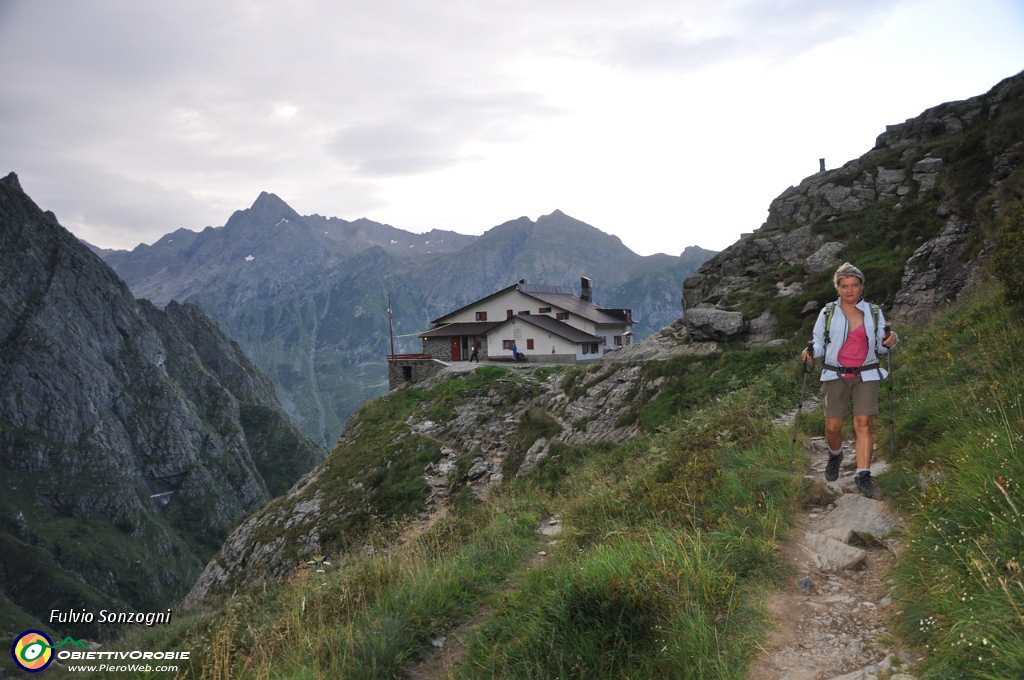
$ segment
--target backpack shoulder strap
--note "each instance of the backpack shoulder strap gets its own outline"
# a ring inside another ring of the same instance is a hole
[[[824,335],[824,342],[825,348],[830,343],[830,328],[835,308],[835,302],[833,301],[827,303],[824,308],[825,312]]]

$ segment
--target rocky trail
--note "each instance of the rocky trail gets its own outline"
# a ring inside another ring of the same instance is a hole
[[[787,586],[774,595],[768,604],[772,628],[760,655],[748,674],[749,680],[914,680],[913,667],[921,657],[913,651],[897,649],[886,622],[895,614],[889,573],[902,546],[896,535],[902,522],[883,501],[870,500],[859,493],[854,480],[856,463],[847,452],[838,481],[825,483],[828,492],[818,504],[797,512],[796,525],[780,549],[792,572]],[[823,481],[828,449],[823,437],[812,439],[806,452],[805,476]],[[871,473],[877,476],[887,468],[886,462],[875,460]]]

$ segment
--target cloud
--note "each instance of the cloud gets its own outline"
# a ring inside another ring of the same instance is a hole
[[[488,93],[481,92],[460,96],[438,93],[419,96],[400,111],[393,112],[388,122],[371,122],[343,127],[334,133],[325,143],[326,150],[343,164],[354,169],[358,174],[379,177],[415,175],[478,159],[478,155],[465,149],[479,143],[511,143],[521,137],[520,127],[524,121],[562,115],[563,111],[543,103],[539,95],[516,91]]]
[[[719,5],[719,11],[695,21],[687,19],[686,15],[665,14],[648,16],[624,26],[608,37],[608,48],[602,57],[606,62],[641,71],[687,71],[745,59],[755,59],[762,62],[790,59],[810,51],[819,46],[853,34],[877,23],[895,8],[900,0],[866,0],[856,3],[840,0],[778,0],[770,2],[748,0],[741,3]]]
[[[494,206],[521,215],[531,202],[549,213],[571,185],[577,187],[574,202],[598,219],[612,199],[629,203],[618,186],[658,187],[643,198],[653,210],[674,211],[661,188],[679,168],[664,162],[674,153],[706,166],[688,150],[719,134],[723,120],[734,119],[730,138],[747,122],[735,119],[737,92],[764,100],[799,80],[771,81],[774,89],[741,78],[752,63],[762,69],[798,61],[814,51],[872,29],[901,7],[924,5],[920,0],[725,0],[713,4],[702,0],[516,0],[380,0],[370,3],[295,0],[281,2],[182,0],[174,4],[96,0],[0,0],[0,149],[31,192],[64,218],[96,230],[97,246],[136,235],[152,241],[155,229],[217,225],[264,190],[279,194],[298,210],[354,218],[366,210],[394,215],[452,229],[445,204],[460,202],[467,213],[494,215]],[[793,101],[780,96],[773,106],[779,114]]]

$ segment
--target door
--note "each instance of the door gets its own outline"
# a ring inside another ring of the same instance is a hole
[[[461,361],[461,343],[459,337],[451,337],[451,357],[453,361]]]

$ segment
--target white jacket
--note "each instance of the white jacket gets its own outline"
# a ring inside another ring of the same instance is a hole
[[[813,330],[813,349],[815,359],[824,356],[824,364],[839,366],[838,355],[847,338],[849,331],[849,322],[842,310],[841,302],[838,298],[835,303],[830,325],[828,346],[826,348],[824,337],[826,308],[822,307]],[[879,363],[878,354],[888,354],[888,349],[882,345],[885,323],[884,315],[879,308],[877,329],[870,304],[862,299],[856,306],[864,313],[864,324],[868,342],[868,351],[862,366]],[[881,367],[860,373],[863,381],[878,381],[883,379],[889,374]],[[822,382],[841,378],[837,372],[823,368],[820,379]]]

